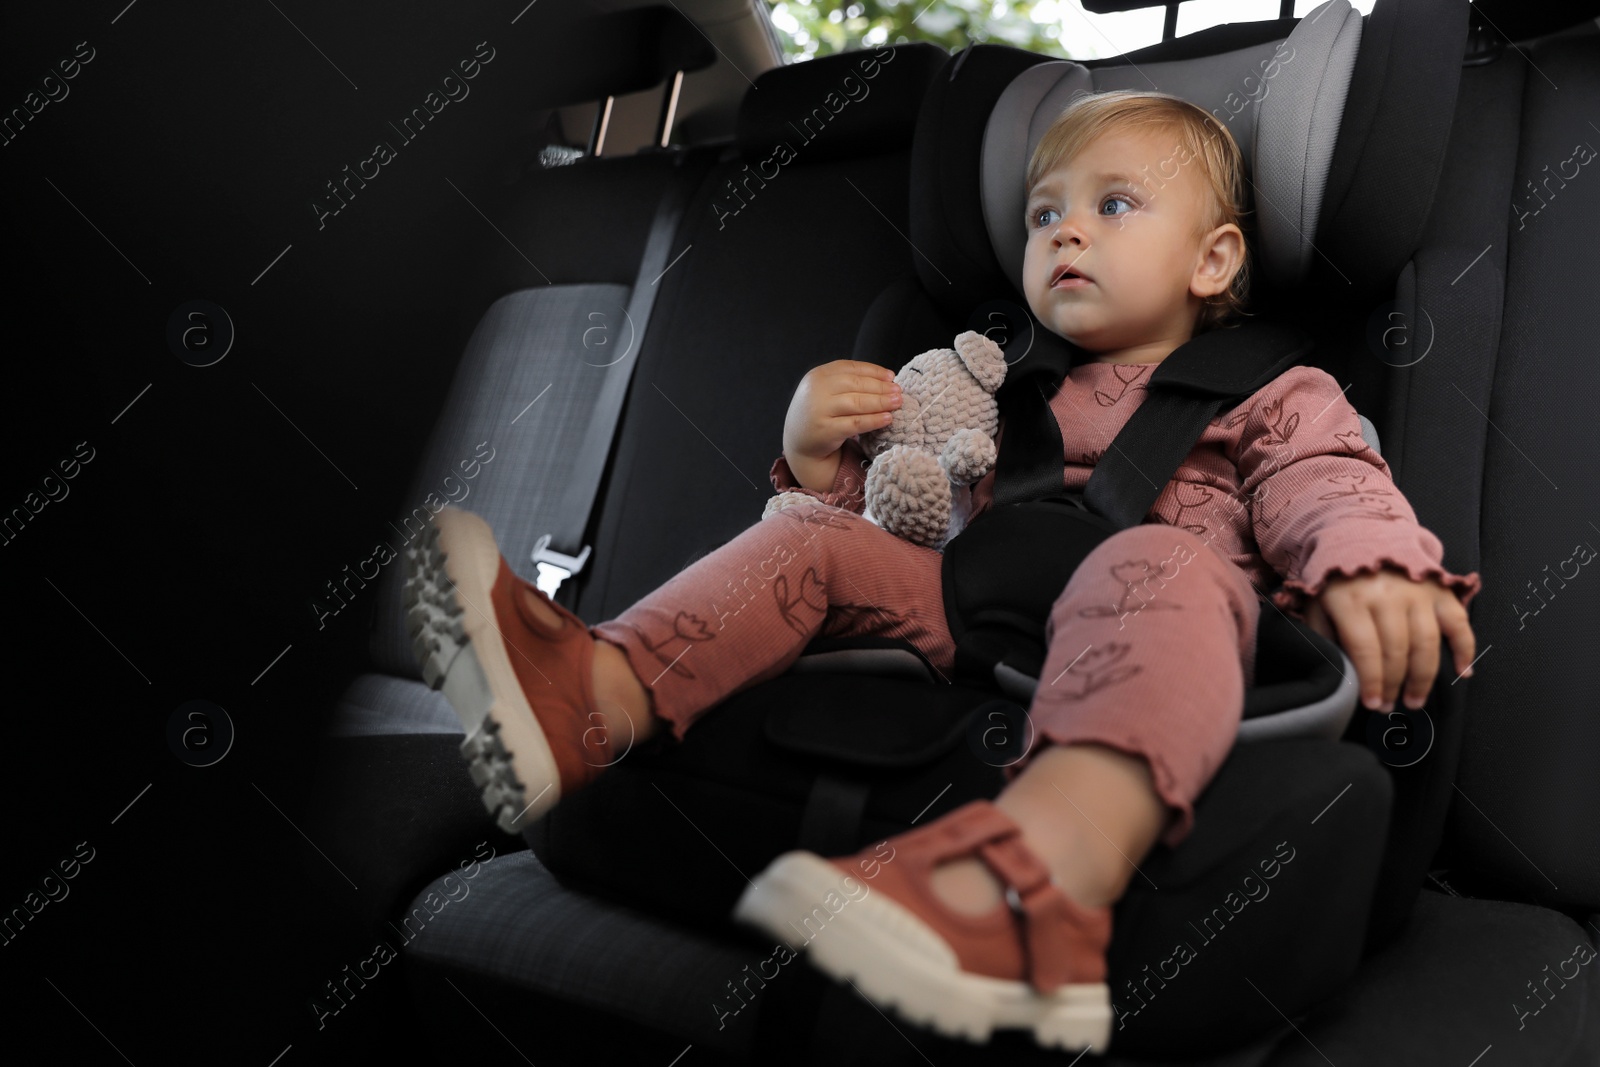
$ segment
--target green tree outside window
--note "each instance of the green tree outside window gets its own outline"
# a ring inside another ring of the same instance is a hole
[[[766,0],[790,60],[803,60],[845,51],[911,41],[928,41],[954,51],[974,42],[1002,43],[1061,58],[1093,58],[1120,52],[1105,43],[1084,42],[1068,52],[1060,40],[1070,20],[1082,20],[1081,10],[1067,0]],[[1073,35],[1094,36],[1088,25],[1078,25]]]

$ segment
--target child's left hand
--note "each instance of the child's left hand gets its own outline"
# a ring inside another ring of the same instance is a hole
[[[1340,643],[1358,671],[1363,703],[1370,709],[1390,712],[1404,680],[1407,708],[1422,708],[1439,667],[1441,632],[1447,637],[1454,653],[1457,673],[1470,678],[1476,643],[1466,610],[1455,593],[1432,578],[1416,582],[1401,571],[1386,569],[1356,576],[1334,575],[1305,612],[1307,624],[1317,632]]]

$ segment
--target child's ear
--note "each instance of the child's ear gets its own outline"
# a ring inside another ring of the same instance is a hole
[[[1211,231],[1202,239],[1199,258],[1191,282],[1190,290],[1195,295],[1205,299],[1226,291],[1244,261],[1245,247],[1242,231],[1235,224],[1227,223]]]

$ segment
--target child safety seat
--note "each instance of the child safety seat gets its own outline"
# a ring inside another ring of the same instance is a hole
[[[1308,334],[1280,319],[1195,337],[1152,374],[1151,391],[1116,441],[1131,448],[1129,464],[1101,462],[1080,501],[1063,500],[1059,428],[1021,387],[1001,399],[1005,420],[995,505],[946,546],[945,605],[961,650],[957,679],[944,683],[909,643],[883,638],[815,640],[789,674],[747,688],[705,714],[680,742],[655,736],[524,832],[535,854],[558,877],[588,892],[728,937],[751,938],[728,918],[748,879],[781,853],[798,846],[829,856],[851,852],[1004,788],[1004,770],[1028,745],[1026,711],[1043,657],[1042,621],[1071,571],[1022,589],[995,562],[1014,542],[1058,537],[1070,526],[1090,548],[1112,530],[1141,522],[1156,494],[1127,477],[1136,465],[1171,475],[1211,417],[1311,354]],[[1197,802],[1195,830],[1179,848],[1155,847],[1116,906],[1108,968],[1115,1019],[1111,1049],[1133,1055],[1192,1055],[1252,1041],[1338,991],[1360,964],[1385,844],[1393,785],[1365,745],[1341,743],[1357,701],[1354,669],[1337,645],[1280,612],[1262,608],[1255,685],[1246,695],[1240,741]],[[913,147],[911,240],[918,277],[881,294],[862,325],[855,357],[893,366],[967,328],[993,330],[1022,382],[1061,380],[1071,349],[1034,324],[1020,305],[1022,175],[1029,152],[1076,90],[1155,87],[1197,102],[1230,124],[1253,178],[1260,226],[1254,251],[1265,272],[1291,285],[1306,276],[1336,146],[1370,166],[1389,166],[1340,123],[1354,74],[1388,88],[1402,77],[1456,85],[1460,50],[1409,49],[1419,26],[1388,27],[1375,60],[1357,67],[1362,21],[1345,0],[1330,0],[1303,19],[1261,24],[1259,42],[1212,56],[1201,38],[1099,64],[1063,62],[1005,46],[974,45],[950,58],[924,102]],[[1448,136],[1448,108],[1414,116],[1403,158]],[[816,1007],[817,985],[794,982],[762,993],[797,1019]],[[1407,11],[1435,26],[1467,18],[1444,0],[1415,0]],[[1387,210],[1374,190],[1371,211]]]
[[[1086,353],[1033,323],[1024,349],[1015,332],[1002,328],[1007,355],[1017,359],[998,398],[1007,423],[997,463],[993,505],[944,549],[942,564],[943,603],[956,648],[956,678],[974,685],[995,684],[1010,695],[1030,700],[1045,657],[1044,623],[1057,596],[1089,552],[1113,533],[1142,523],[1158,496],[1217,412],[1243,401],[1310,354],[1311,338],[1292,326],[1255,319],[1230,328],[1200,334],[1172,351],[1150,376],[1145,399],[1112,441],[1082,492],[1068,492],[1061,483],[1063,441],[1047,402],[1069,369],[1065,361],[1082,362]],[[1343,720],[1334,720],[1333,737],[1343,728]],[[1305,628],[1284,617],[1291,629]]]

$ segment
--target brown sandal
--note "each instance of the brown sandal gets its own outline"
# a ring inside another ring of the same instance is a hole
[[[614,749],[632,744],[611,745],[597,722],[592,680],[595,639],[581,619],[513,572],[500,553],[489,525],[478,515],[448,506],[433,519],[418,543],[407,548],[406,600],[414,650],[427,685],[445,692],[467,734],[461,748],[486,808],[505,832],[517,833],[555,806],[561,797],[590,782],[615,760]],[[557,612],[562,624],[554,629],[527,609],[522,590],[527,590]]]
[[[1021,827],[989,800],[976,800],[930,823],[850,856],[826,859],[802,850],[783,854],[758,876],[737,904],[734,919],[760,928],[796,949],[809,948],[812,964],[834,978],[852,980],[862,995],[880,1007],[894,1007],[904,1018],[981,1044],[997,1028],[1030,1028],[1041,1045],[1076,1050],[1091,1046],[1103,1053],[1110,1041],[1111,1015],[1105,956],[1110,939],[1111,908],[1078,906],[1052,882],[1046,865],[1021,840]],[[939,863],[976,854],[1005,886],[1007,903],[982,916],[953,912],[931,892],[930,875]]]

